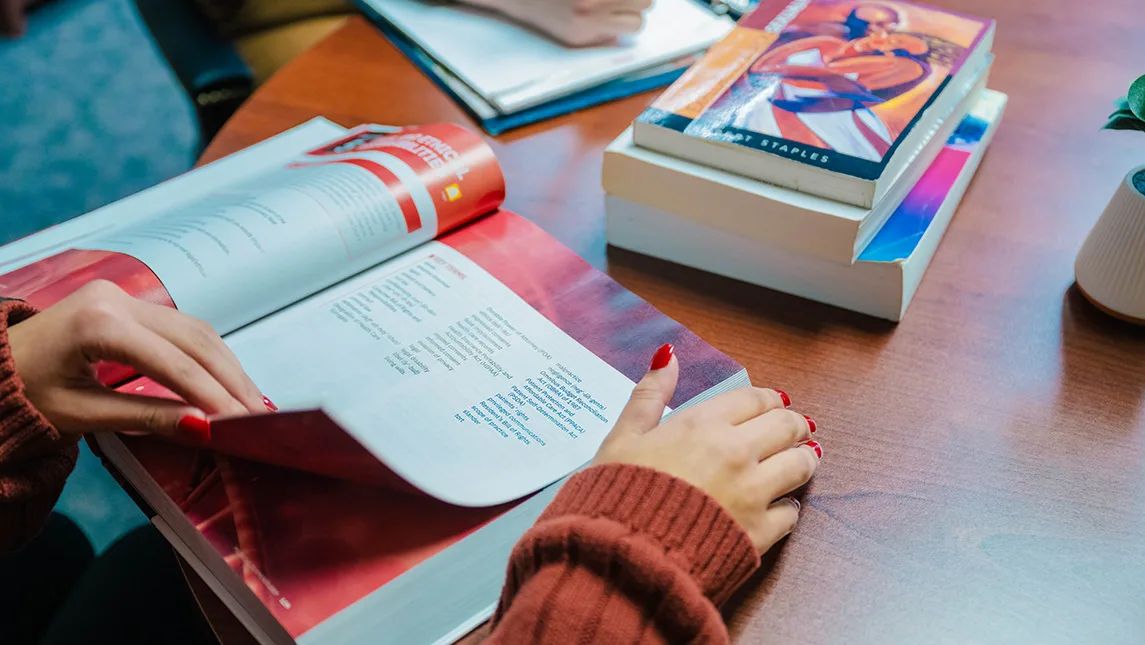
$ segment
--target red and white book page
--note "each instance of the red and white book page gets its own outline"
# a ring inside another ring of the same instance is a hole
[[[229,332],[427,241],[498,206],[504,195],[504,182],[493,153],[478,135],[453,124],[437,124],[382,133],[363,128],[256,178],[212,192],[199,199],[82,242],[83,250],[119,253],[141,261],[158,277],[178,309],[211,323],[220,333]]]
[[[635,383],[575,340],[469,258],[442,242],[429,242],[382,266],[229,336],[227,341],[256,383],[283,409],[321,408],[385,465],[415,487],[436,498],[462,506],[490,506],[520,498],[568,474],[590,460],[626,402]]]
[[[343,429],[314,422],[309,433],[296,420],[314,421],[314,413],[289,411],[330,401],[340,406],[357,391],[361,408],[337,416],[363,420],[360,443],[385,450],[384,459],[424,485],[471,500],[479,495],[485,500],[565,474],[591,458],[603,425],[593,412],[611,420],[659,345],[673,342],[680,360],[680,381],[670,407],[687,405],[743,374],[741,366],[591,266],[526,219],[501,211],[441,237],[440,243],[398,259],[227,337],[261,387],[285,412],[218,422],[218,440],[230,432],[232,442],[202,447],[183,446],[148,437],[122,437],[133,456],[291,636],[298,638],[506,512],[514,503],[483,508],[462,507],[386,485],[364,485],[372,471]],[[582,379],[577,385],[601,405],[593,408],[563,379],[574,382],[558,364]],[[163,395],[141,379],[121,390]],[[574,439],[562,414],[586,430]],[[521,385],[530,379],[553,397]],[[511,421],[528,416],[527,433]],[[560,426],[535,408],[541,404]],[[549,443],[542,447],[529,433]]]
[[[216,553],[294,639],[477,530],[506,511],[511,505],[482,508],[462,508],[429,498],[234,458],[204,450],[196,450],[144,437],[124,436],[121,440]]]

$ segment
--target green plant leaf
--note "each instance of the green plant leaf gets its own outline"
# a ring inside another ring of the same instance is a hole
[[[1127,97],[1123,96],[1114,101],[1114,106],[1117,111],[1131,111],[1130,105]]]
[[[1121,116],[1132,118],[1136,118],[1136,116],[1130,109],[1126,108],[1125,109],[1119,110],[1109,115],[1109,118],[1112,119]]]
[[[1137,117],[1139,119],[1145,120],[1145,74],[1135,81],[1130,87],[1127,98],[1130,108]]]
[[[1103,129],[1116,130],[1135,130],[1145,132],[1145,123],[1133,116],[1114,116]]]

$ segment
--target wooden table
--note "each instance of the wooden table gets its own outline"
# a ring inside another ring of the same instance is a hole
[[[797,408],[817,418],[826,457],[806,497],[800,526],[771,563],[727,608],[731,629],[739,643],[826,643],[1145,642],[1145,333],[1099,314],[1072,288],[1074,255],[1118,182],[1131,167],[1145,161],[1145,137],[1137,133],[1099,131],[1114,99],[1145,69],[1145,14],[1139,0],[930,0],[933,4],[998,19],[997,60],[990,85],[1013,99],[1003,124],[903,323],[895,325],[605,247],[600,180],[601,151],[655,95],[639,96],[512,132],[493,141],[507,178],[509,208],[534,220],[578,253],[745,365],[756,383],[788,390]],[[212,160],[320,114],[348,126],[364,122],[411,124],[444,120],[471,121],[364,21],[357,18],[274,76],[230,121],[203,156]]]

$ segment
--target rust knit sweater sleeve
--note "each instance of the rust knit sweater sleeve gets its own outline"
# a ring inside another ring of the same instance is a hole
[[[8,325],[18,323],[37,311],[21,301],[7,300],[0,303],[0,554],[16,550],[38,533],[55,503],[69,474],[74,467],[78,454],[77,441],[73,438],[62,437],[31,404],[24,394],[23,385],[16,373],[8,342]]]
[[[682,480],[651,469],[629,465],[613,464],[588,468],[570,479],[532,529],[518,542],[511,556],[507,579],[486,645],[509,643],[726,643],[729,637],[717,608],[758,567],[760,559],[747,535],[713,498]]]

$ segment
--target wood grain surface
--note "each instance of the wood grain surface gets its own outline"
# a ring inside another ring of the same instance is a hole
[[[509,208],[531,218],[578,253],[745,365],[757,384],[786,389],[798,409],[816,418],[825,452],[822,468],[806,493],[800,526],[726,609],[733,636],[741,643],[1145,643],[1145,418],[1145,332],[1096,311],[1073,287],[1073,257],[1125,172],[1145,160],[1145,135],[1100,131],[1113,102],[1145,68],[1145,7],[1140,0],[930,0],[937,5],[998,19],[997,58],[990,86],[1011,95],[1009,111],[905,318],[899,326],[605,247],[600,171],[602,150],[655,96],[650,93],[515,131],[492,140],[507,177]],[[356,18],[274,76],[232,120],[207,150],[204,161],[217,158],[320,114],[344,125],[471,121],[364,21]]]

